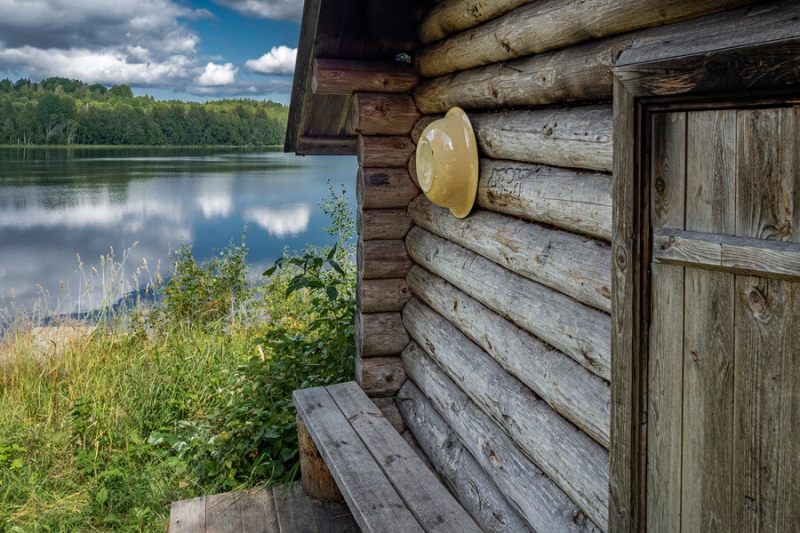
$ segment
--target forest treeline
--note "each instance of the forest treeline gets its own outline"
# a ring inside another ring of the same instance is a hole
[[[135,96],[128,85],[120,84],[108,88],[101,84],[89,84],[76,80],[55,77],[36,82],[21,78],[15,82],[8,79],[0,80],[0,144],[27,145],[59,144],[112,145],[214,145],[259,146],[283,144],[288,118],[288,106],[270,101],[231,99],[205,102],[157,101],[151,96]]]

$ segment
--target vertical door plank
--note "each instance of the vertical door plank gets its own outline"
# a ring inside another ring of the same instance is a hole
[[[732,466],[735,473],[733,489],[734,531],[800,531],[800,512],[797,505],[800,491],[800,365],[800,284],[743,276],[738,276],[736,288],[736,345],[734,462]],[[800,182],[795,158],[799,152],[795,109],[768,109],[740,111],[738,122],[740,155],[737,172],[737,235],[774,240],[800,242],[796,225]]]
[[[649,340],[648,381],[647,469],[647,530],[653,532],[672,532],[678,530],[680,521],[681,439],[682,413],[683,295],[684,267],[652,264],[652,291],[651,295],[652,315]],[[651,185],[651,224],[654,228],[663,227],[684,229],[686,153],[686,113],[662,113],[653,115],[652,124]]]
[[[734,347],[733,340],[734,274],[687,268],[685,273],[683,373],[684,377],[683,409],[681,522],[683,532],[730,532]],[[735,224],[736,111],[705,111],[689,113],[687,124],[687,169],[686,230],[725,234],[732,234]]]
[[[796,212],[800,207],[794,203],[797,196],[796,189],[800,186],[799,171],[794,161],[794,155],[797,151],[794,123],[794,111],[790,109],[761,109],[757,110],[739,110],[738,115],[738,145],[739,149],[737,179],[737,236],[792,242],[800,242],[796,234],[800,228],[793,228]]]

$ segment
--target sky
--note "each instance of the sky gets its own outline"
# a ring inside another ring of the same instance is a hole
[[[122,83],[130,85],[136,95],[148,94],[158,99],[206,100],[229,97],[267,99],[288,104],[290,95],[303,0],[0,0],[0,78],[28,78],[37,81],[54,75],[109,86]]]

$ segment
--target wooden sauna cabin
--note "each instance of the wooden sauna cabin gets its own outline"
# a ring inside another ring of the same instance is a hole
[[[431,468],[481,530],[488,532],[677,532],[800,531],[800,67],[800,1],[762,2],[735,0],[305,0],[285,150],[299,154],[358,155],[358,289],[356,382],[378,405],[405,440],[417,444]],[[466,110],[479,146],[480,172],[475,209],[463,220],[427,200],[416,184],[415,146],[424,127],[455,105]],[[351,508],[362,506],[342,484],[371,485],[370,477],[337,478]],[[423,525],[423,531],[458,531],[458,527]],[[333,455],[319,450],[333,472]],[[344,443],[316,441],[318,449]],[[399,487],[401,505],[412,505]],[[382,530],[406,531],[396,523]]]

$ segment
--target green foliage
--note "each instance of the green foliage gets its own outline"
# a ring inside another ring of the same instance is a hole
[[[176,258],[173,262],[171,275],[163,290],[163,307],[158,314],[160,322],[164,316],[177,323],[187,321],[196,324],[209,324],[220,320],[227,316],[232,317],[237,305],[246,300],[249,294],[246,277],[248,268],[246,261],[247,251],[244,232],[239,244],[232,242],[216,256],[198,265],[191,252],[191,248],[182,243],[175,251]]]
[[[263,274],[271,278],[270,284],[259,290],[272,319],[260,326],[263,330],[253,341],[259,353],[240,365],[234,373],[232,383],[220,397],[216,408],[203,418],[182,421],[173,431],[153,433],[151,442],[164,446],[194,467],[193,473],[200,484],[229,489],[261,480],[290,481],[296,477],[298,461],[295,410],[290,398],[293,390],[347,381],[354,373],[355,265],[347,259],[353,254],[344,243],[354,235],[353,217],[344,189],[338,194],[329,184],[330,197],[319,205],[332,221],[329,233],[337,236],[339,242],[329,247],[310,247],[296,254],[286,254]],[[181,253],[178,263],[190,263],[179,268],[191,269],[192,259]],[[206,293],[203,289],[183,287],[180,292]]]
[[[0,144],[174,145],[214,145],[259,146],[282,144],[288,120],[288,107],[274,102],[244,99],[207,102],[154,101],[150,96],[135,97],[129,85],[115,85],[109,89],[100,84],[89,85],[80,81],[54,77],[35,83],[23,78],[14,83],[7,79],[0,81]]]

